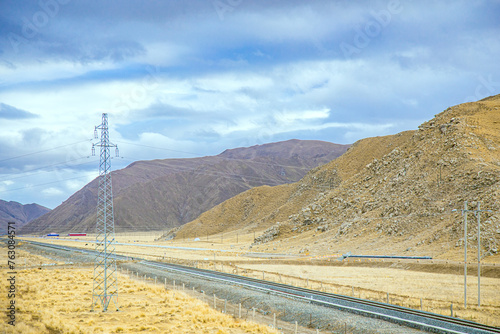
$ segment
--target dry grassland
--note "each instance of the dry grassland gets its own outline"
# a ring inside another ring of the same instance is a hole
[[[167,291],[162,287],[152,285],[132,280],[122,275],[119,276],[120,288],[119,301],[120,311],[98,312],[90,312],[92,283],[92,269],[29,269],[17,271],[17,290],[16,300],[17,310],[15,327],[7,326],[5,318],[3,322],[7,333],[116,333],[144,332],[149,333],[208,333],[226,334],[261,333],[277,333],[268,327],[237,319],[213,310],[206,304],[178,291]],[[3,306],[8,304],[6,293],[1,293],[0,301]],[[2,282],[4,282],[6,270],[2,270]]]
[[[177,240],[165,242],[153,242],[153,237],[144,236],[143,243],[153,245],[165,245],[177,247],[192,247],[231,250],[231,252],[216,252],[216,261],[214,262],[214,251],[190,251],[182,249],[171,249],[135,246],[117,246],[117,250],[129,255],[135,255],[160,260],[165,256],[166,261],[171,260],[192,263],[196,260],[199,268],[229,272],[262,279],[262,271],[265,271],[265,279],[279,282],[279,274],[283,275],[281,282],[304,287],[309,278],[309,288],[347,295],[352,295],[353,289],[356,297],[386,302],[388,292],[391,303],[420,310],[420,298],[424,310],[450,316],[450,307],[453,302],[454,315],[470,320],[495,326],[500,326],[500,277],[481,277],[481,307],[477,307],[477,278],[471,268],[468,280],[468,308],[463,308],[463,271],[458,268],[456,273],[450,272],[441,272],[437,266],[435,273],[383,267],[339,266],[280,264],[279,260],[260,259],[260,263],[256,264],[257,258],[243,256],[247,251],[254,233],[237,236],[240,243],[236,244],[236,235],[226,234],[224,239],[228,243],[220,243],[220,236],[208,236],[214,242]],[[52,241],[55,243],[83,247],[85,243],[61,239]],[[85,248],[93,249],[90,242]],[[278,251],[283,250],[277,243]],[[261,247],[251,249],[258,251]],[[497,258],[491,262],[499,262]],[[246,251],[241,250],[242,245]],[[243,269],[247,269],[246,274]]]

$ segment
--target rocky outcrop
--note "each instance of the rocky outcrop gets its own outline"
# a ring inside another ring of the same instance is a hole
[[[263,207],[254,209],[259,215],[259,219],[245,218],[249,222],[253,221],[260,227],[265,230],[258,242],[280,241],[297,252],[305,247],[295,246],[315,240],[307,246],[309,252],[327,252],[331,249],[349,250],[353,247],[360,252],[373,253],[404,253],[438,256],[450,252],[458,253],[463,244],[463,219],[460,210],[467,200],[470,210],[476,210],[480,201],[481,208],[493,211],[481,214],[481,246],[483,254],[497,254],[500,243],[500,201],[500,115],[500,95],[480,101],[450,107],[423,124],[416,131],[406,131],[396,135],[363,139],[353,144],[345,154],[329,163],[311,170],[303,179],[287,188],[283,196],[274,195],[277,200],[273,203],[266,203],[266,207],[272,207],[275,214]],[[476,218],[471,211],[469,220],[468,235],[469,247],[478,248]],[[242,204],[233,198],[230,207],[237,211]],[[272,190],[262,188],[262,193]],[[278,188],[271,191],[280,192]]]

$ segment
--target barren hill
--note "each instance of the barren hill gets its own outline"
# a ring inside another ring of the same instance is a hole
[[[196,218],[199,214],[228,199],[255,186],[284,184],[299,180],[312,168],[328,162],[344,153],[350,145],[340,145],[319,141],[288,140],[289,141],[228,150],[216,156],[187,159],[171,159],[136,162],[121,170],[112,172],[114,200],[115,223],[116,231],[129,231],[162,230],[182,225]],[[21,233],[72,232],[93,232],[95,227],[97,196],[97,178],[77,192],[49,214],[34,221],[23,228]]]
[[[217,206],[184,226],[177,234],[179,238],[192,237],[201,233],[213,233],[241,229],[260,231],[254,246],[261,250],[297,253],[326,254],[338,252],[421,255],[456,257],[463,242],[463,221],[460,211],[467,200],[469,209],[476,210],[480,201],[482,209],[492,209],[494,213],[482,213],[481,242],[483,253],[489,256],[497,254],[500,241],[499,187],[500,173],[500,94],[477,102],[458,105],[447,109],[421,125],[418,130],[402,132],[396,135],[363,139],[354,144],[344,155],[326,165],[313,169],[299,182],[282,186],[253,188]],[[473,213],[469,213],[468,239],[472,248],[477,246],[477,224]]]
[[[7,233],[7,222],[14,222],[17,224],[15,226],[16,230],[24,225],[29,222],[41,216],[50,211],[50,209],[44,207],[37,204],[28,204],[24,205],[17,202],[0,200],[0,234]]]

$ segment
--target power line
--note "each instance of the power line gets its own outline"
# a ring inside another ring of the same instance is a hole
[[[31,176],[40,174],[42,173],[51,172],[54,170],[48,170],[44,171],[44,168],[45,169],[59,165],[67,164],[68,163],[81,160],[84,159],[89,159],[88,155],[87,157],[82,157],[74,159],[56,163],[49,165],[44,166],[16,173],[12,173],[12,175],[19,175],[19,176],[2,179],[1,178],[0,182],[9,181],[11,181],[17,179]],[[83,163],[70,165],[66,167],[68,168],[72,168],[90,163],[90,161],[88,161]],[[39,171],[41,172],[31,174],[27,174],[32,172],[34,171]],[[20,175],[23,174],[25,175]]]
[[[306,167],[295,166],[289,165],[285,165],[269,162],[265,162],[257,161],[249,159],[241,159],[235,158],[223,157],[219,155],[209,156],[209,157],[226,160],[242,161],[250,163],[259,164],[269,165],[273,166],[291,168],[308,170],[312,168]],[[183,151],[173,150],[172,149],[156,147],[147,145],[131,143],[132,142],[117,141],[117,143],[121,143],[135,146],[144,147],[161,150],[179,153],[189,154],[194,156],[194,158],[200,158],[204,156],[203,154]],[[143,158],[138,160],[144,160]],[[161,160],[167,160],[166,158]]]
[[[149,148],[167,151],[179,153],[181,153],[193,155],[197,157],[202,156],[202,154],[190,152],[175,150],[170,149],[166,148],[156,147],[148,145],[132,143],[133,142],[123,141],[115,141],[118,143],[126,144],[136,146]]]
[[[203,175],[218,176],[230,178],[241,178],[248,181],[261,182],[270,185],[280,185],[281,183],[275,180],[269,178],[257,177],[248,175],[224,173],[215,171],[201,171],[197,168],[187,167],[177,167],[169,166],[164,168],[180,172],[185,171],[191,171],[197,174]],[[255,164],[262,164],[270,166],[282,167],[298,169],[308,170],[311,168],[305,167],[285,165],[268,162],[263,162],[246,159],[226,158],[228,157],[212,156],[217,159],[231,160]],[[28,156],[42,153],[61,148],[70,146],[89,141],[89,139],[77,142],[52,148],[5,159],[0,161],[1,162],[7,161]],[[43,166],[17,173],[14,175],[32,172],[83,159],[87,159],[90,157],[82,157],[74,159]],[[57,183],[65,181],[84,177],[80,177],[68,178],[56,181],[46,183],[31,185],[5,190],[4,192],[20,190]],[[196,155],[200,154],[190,152],[174,150],[129,142],[122,142],[118,141],[119,143],[168,151]],[[8,181],[40,174],[39,172],[34,174],[26,175],[22,175],[15,177],[1,179],[0,182]],[[140,158],[131,158],[121,157],[134,162],[143,161],[148,161]],[[84,162],[84,163],[67,166],[70,168],[84,165],[90,162]],[[291,180],[288,182],[296,182],[300,180]]]
[[[4,192],[8,192],[26,189],[43,186],[47,185],[54,184],[70,180],[87,178],[87,176],[79,176],[75,177],[67,178],[40,184],[32,185],[28,185],[26,186],[13,189],[8,189],[1,191]]]
[[[88,139],[86,140],[84,140],[77,142],[69,144],[63,145],[56,147],[44,150],[33,152],[21,155],[8,158],[1,160],[0,159],[0,163],[24,157],[38,154],[54,150],[59,149],[65,147],[76,145],[85,142],[89,142],[90,140]]]
[[[188,172],[190,171],[196,174],[202,175],[217,176],[225,177],[230,178],[242,178],[250,181],[261,182],[267,182],[271,181],[276,185],[283,184],[269,178],[248,175],[238,174],[233,174],[215,171],[209,171],[205,170],[203,171],[199,170],[199,167],[206,167],[206,165],[201,165],[197,167],[175,166],[162,166],[162,168],[174,171],[183,172]],[[127,160],[134,161],[139,161],[132,158],[122,157]],[[290,180],[290,182],[296,182],[300,180]]]

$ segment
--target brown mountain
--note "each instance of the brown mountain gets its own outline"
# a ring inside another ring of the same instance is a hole
[[[16,230],[19,229],[27,223],[41,216],[50,211],[51,210],[47,208],[36,204],[28,204],[24,205],[17,202],[0,200],[0,234],[3,234],[7,232],[7,222],[16,222],[15,226]]]
[[[300,182],[273,187],[258,187],[244,192],[204,213],[197,219],[183,226],[177,233],[178,239],[214,233],[236,231],[259,231],[254,247],[260,250],[298,253],[327,254],[352,251],[353,253],[427,255],[451,258],[461,256],[464,231],[461,211],[466,200],[470,210],[482,209],[494,211],[490,213],[483,212],[481,218],[481,247],[484,255],[497,254],[500,241],[500,182],[500,94],[477,102],[458,105],[447,109],[421,125],[418,130],[402,132],[396,135],[363,139],[353,144],[344,155],[323,166],[313,169]],[[469,215],[468,238],[471,249],[477,246],[477,221],[472,211]]]
[[[318,141],[289,140],[281,142],[227,150],[216,156],[187,159],[172,159],[134,162],[124,169],[112,172],[112,178],[114,197],[115,231],[163,230],[182,225],[194,219],[203,212],[224,201],[244,191],[256,186],[285,184],[299,180],[312,168],[326,163],[339,156],[347,150],[350,145],[341,145]],[[97,179],[87,185],[47,215],[34,221],[23,228],[21,233],[72,232],[93,232],[95,227],[97,196]]]

